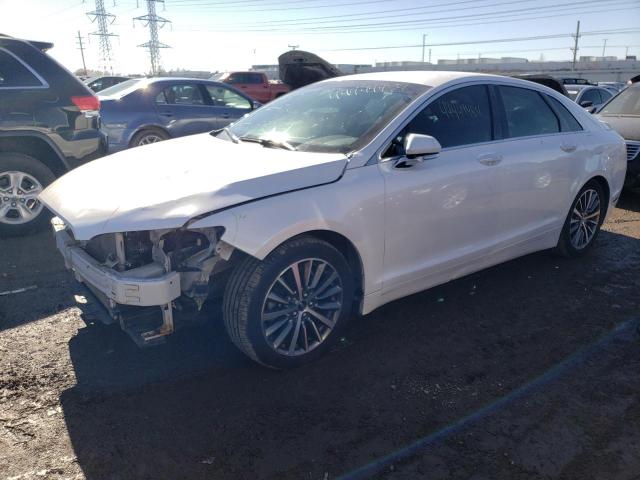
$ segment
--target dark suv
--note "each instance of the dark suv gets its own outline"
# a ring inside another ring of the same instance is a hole
[[[45,53],[54,45],[50,43],[20,40],[0,34],[0,236],[20,235],[32,232],[46,225],[49,214],[36,197],[47,185],[70,169],[103,154],[105,143],[99,129],[99,102],[91,90],[72,74]]]

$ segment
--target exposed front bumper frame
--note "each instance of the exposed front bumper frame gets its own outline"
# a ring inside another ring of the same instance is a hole
[[[78,281],[89,284],[101,292],[112,301],[119,304],[137,306],[160,306],[169,303],[180,296],[180,275],[176,272],[170,272],[157,277],[149,278],[139,278],[129,275],[125,272],[121,273],[100,264],[82,249],[76,243],[67,232],[63,223],[56,218],[52,222],[55,233],[57,247],[63,255],[66,267],[73,271]]]

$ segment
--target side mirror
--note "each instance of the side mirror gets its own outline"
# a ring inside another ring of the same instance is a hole
[[[263,104],[257,101],[253,101],[252,104],[252,110],[254,110],[260,108]]]
[[[584,108],[592,107],[594,102],[586,100],[580,102],[580,106]]]
[[[442,148],[439,142],[434,137],[427,135],[417,134],[411,133],[406,136],[404,142],[405,156],[410,159],[427,156],[435,155],[439,154]]]

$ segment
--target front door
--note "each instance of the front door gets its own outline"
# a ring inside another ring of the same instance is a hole
[[[472,85],[447,92],[429,103],[401,132],[384,154],[379,166],[385,181],[385,246],[383,294],[395,298],[415,292],[449,279],[480,255],[490,251],[497,241],[498,212],[504,187],[500,171],[501,156],[495,151],[492,116],[487,85]],[[403,161],[402,140],[409,132],[434,136],[444,148],[437,156],[417,163]]]
[[[216,129],[222,128],[226,126],[230,123],[240,118],[251,111],[253,107],[252,103],[249,99],[230,89],[220,85],[206,85],[206,89],[210,99],[216,118]]]

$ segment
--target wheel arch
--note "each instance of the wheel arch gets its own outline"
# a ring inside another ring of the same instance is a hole
[[[170,132],[165,128],[159,125],[155,124],[146,124],[139,126],[134,130],[133,130],[129,137],[127,141],[127,145],[131,148],[134,137],[140,133],[146,130],[159,130],[166,134],[169,138],[173,138]]]
[[[610,186],[609,183],[605,177],[601,175],[595,175],[588,180],[585,185],[590,182],[593,181],[597,182],[602,189],[606,197],[606,202],[603,202],[605,211],[603,217],[604,219],[608,212],[609,204],[611,196]]]
[[[0,134],[0,153],[19,153],[30,156],[41,162],[46,166],[58,177],[70,170],[70,167],[62,154],[52,141],[45,136],[34,132],[13,132],[5,135]]]

